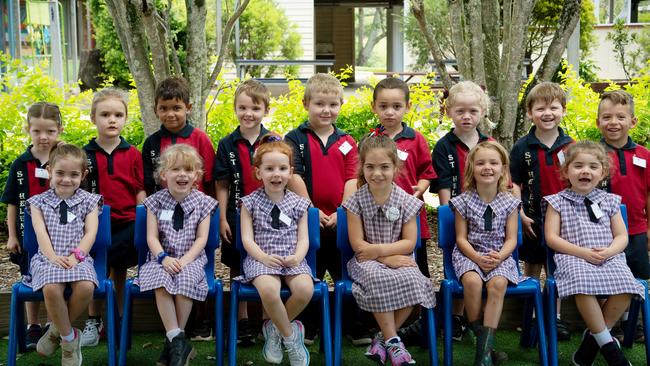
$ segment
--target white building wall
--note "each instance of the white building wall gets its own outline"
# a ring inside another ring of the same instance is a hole
[[[296,29],[301,36],[300,42],[303,52],[301,59],[310,60],[315,59],[314,14],[314,0],[274,0],[278,7],[283,9],[289,20],[298,26]],[[303,77],[307,78],[314,74],[314,66],[302,66],[299,73],[299,77]]]
[[[597,40],[597,45],[592,51],[589,57],[600,69],[596,74],[602,79],[617,80],[626,79],[623,69],[618,61],[617,61],[613,43],[607,39],[607,34],[613,30],[612,25],[597,25],[594,29],[594,34]],[[627,26],[631,33],[639,33],[644,25],[638,24],[632,24]],[[637,49],[636,44],[631,44],[626,51],[629,52]]]

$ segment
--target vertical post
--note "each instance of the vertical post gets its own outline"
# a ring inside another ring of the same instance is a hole
[[[70,50],[72,57],[72,75],[68,81],[76,81],[78,78],[78,66],[79,62],[78,43],[77,8],[76,4],[77,0],[70,0],[69,4],[70,14],[70,29],[68,32],[70,36]]]
[[[86,50],[92,50],[92,28],[91,11],[89,2],[86,2],[85,6],[86,12]]]
[[[235,26],[235,59],[239,59],[240,57],[240,26],[239,17],[236,21]],[[235,9],[236,9],[240,6],[240,1],[236,0],[235,3]]]
[[[404,71],[403,35],[402,16],[403,6],[397,5],[391,5],[387,10],[387,71],[392,71],[399,72]]]
[[[55,0],[48,0],[49,8],[50,25],[51,43],[51,71],[52,75],[57,81],[59,86],[63,87],[64,82],[63,69],[63,61],[60,22],[60,18],[58,6],[58,2]]]
[[[567,60],[570,65],[572,65],[574,71],[577,73],[579,72],[580,50],[580,23],[578,22],[567,44]]]
[[[217,56],[220,52],[220,49],[223,35],[222,34],[223,30],[222,13],[222,0],[216,0],[216,22],[215,20],[216,26],[216,47],[215,47]]]
[[[8,19],[9,17],[8,26],[9,48],[9,53],[12,58],[17,59],[21,57],[20,29],[20,11],[19,0],[8,0]]]

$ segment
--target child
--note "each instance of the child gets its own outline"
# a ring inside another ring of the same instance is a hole
[[[28,198],[44,192],[49,188],[49,175],[46,169],[51,150],[57,145],[59,136],[63,129],[61,116],[58,105],[45,102],[39,102],[32,105],[27,111],[27,130],[31,140],[31,144],[24,153],[17,158],[11,165],[2,197],[0,201],[7,204],[7,216],[8,238],[6,246],[10,254],[10,260],[19,266],[21,275],[26,275],[28,268],[28,257],[22,246],[24,218],[24,209]],[[26,302],[27,325],[26,344],[28,350],[33,350],[43,333],[39,320],[39,302]]]
[[[650,171],[647,167],[647,163],[650,159],[650,153],[645,147],[636,144],[629,138],[629,130],[635,126],[637,122],[634,111],[634,104],[633,97],[627,92],[620,90],[604,92],[599,103],[597,124],[603,136],[601,141],[608,152],[611,164],[609,178],[602,181],[603,188],[622,197],[622,203],[626,205],[628,220],[628,245],[625,250],[626,261],[633,275],[637,278],[646,279],[650,278],[650,265],[648,255],[648,250],[650,243],[648,234],[650,218],[650,210],[648,206],[650,191]],[[638,342],[643,340],[643,328],[638,325],[635,338]],[[625,328],[627,317],[627,311],[622,316],[621,328]]]
[[[62,365],[82,365],[82,355],[80,349],[80,331],[70,326],[87,308],[98,282],[91,257],[87,256],[95,240],[98,228],[98,216],[102,208],[103,200],[100,195],[90,193],[78,188],[87,173],[87,159],[83,150],[71,145],[61,145],[50,154],[48,172],[51,178],[49,190],[27,200],[27,210],[31,217],[39,248],[30,263],[31,276],[26,276],[23,281],[35,291],[42,290],[48,315],[53,320],[48,329],[38,342],[36,348],[38,353],[44,356],[49,356],[54,353],[60,344],[62,349]],[[64,292],[69,285],[72,293],[66,303]]]
[[[311,200],[314,206],[320,210],[321,235],[321,247],[317,254],[317,277],[322,279],[326,269],[335,280],[341,277],[340,257],[336,244],[336,209],[356,188],[357,152],[355,139],[334,125],[343,101],[343,89],[339,81],[332,75],[319,73],[311,77],[306,85],[303,103],[308,113],[308,121],[288,133],[284,138],[293,148],[295,159],[295,174],[289,184],[291,190]],[[312,331],[306,335],[306,342],[311,345],[318,324],[316,306],[309,306],[306,312],[307,329]],[[358,335],[352,342],[360,345],[371,340],[368,335]],[[360,327],[351,327],[355,330],[363,329]]]
[[[480,142],[492,139],[477,130],[478,122],[487,115],[488,110],[489,98],[480,86],[471,81],[462,81],[450,88],[445,104],[448,117],[452,119],[454,126],[451,131],[438,141],[433,149],[432,158],[434,170],[438,177],[432,181],[430,192],[438,194],[441,205],[448,204],[449,199],[460,195],[463,187],[463,177],[466,159],[470,149]],[[466,331],[466,321],[463,316],[463,299],[453,301],[453,316],[452,320],[453,330],[452,338],[456,341],[460,341]]]
[[[354,298],[361,309],[373,313],[380,329],[367,350],[366,356],[382,365],[386,362],[387,352],[392,365],[406,365],[415,363],[396,331],[408,318],[415,304],[430,308],[435,305],[432,282],[419,271],[413,257],[416,242],[418,213],[423,205],[422,201],[408,194],[393,182],[399,169],[398,151],[393,140],[382,132],[376,131],[362,141],[360,147],[360,164],[358,181],[361,186],[343,205],[348,211],[349,241],[356,255],[346,264],[353,283],[352,290]]]
[[[242,242],[248,254],[243,263],[244,274],[239,278],[244,282],[251,282],[259,292],[263,307],[270,319],[264,322],[263,333],[266,341],[263,350],[263,356],[268,363],[281,364],[283,356],[282,343],[287,350],[291,366],[303,366],[309,364],[309,353],[304,344],[304,325],[294,318],[304,309],[311,299],[313,292],[313,281],[310,268],[307,264],[305,258],[309,247],[308,236],[307,211],[310,205],[309,201],[286,189],[287,184],[293,173],[293,152],[290,146],[284,143],[278,135],[266,135],[261,141],[254,157],[255,177],[263,182],[263,187],[242,198],[241,217],[241,234]],[[291,296],[284,305],[280,296],[280,288],[283,280],[291,290]]]
[[[135,214],[135,206],[143,201],[145,197],[143,182],[142,157],[139,151],[123,139],[120,134],[126,122],[128,105],[126,93],[115,88],[108,88],[95,93],[91,107],[91,121],[97,126],[97,137],[92,139],[84,148],[87,156],[89,173],[86,179],[88,192],[102,194],[106,204],[111,207],[111,245],[108,249],[108,263],[110,270],[110,277],[113,281],[117,295],[118,308],[121,314],[122,295],[128,268],[137,264],[137,253],[134,246]],[[98,344],[103,327],[101,316],[101,301],[93,301],[89,307],[89,314],[81,338],[81,346],[94,346]]]
[[[643,295],[643,288],[635,279],[625,261],[623,251],[627,244],[627,233],[620,209],[621,197],[596,189],[601,180],[607,176],[609,164],[606,152],[601,145],[588,141],[580,141],[568,147],[561,170],[562,177],[568,181],[569,188],[556,194],[544,197],[542,209],[546,209],[544,228],[545,239],[548,246],[556,252],[554,259],[556,264],[555,277],[559,296],[563,298],[574,295],[577,308],[587,326],[580,345],[571,360],[577,365],[592,365],[599,350],[609,365],[625,365],[629,364],[609,331],[628,306],[632,295]],[[601,305],[596,295],[608,295],[607,300]]]
[[[566,111],[566,94],[558,84],[550,82],[542,82],[534,87],[529,93],[526,99],[527,115],[534,125],[526,136],[519,139],[513,147],[510,154],[511,164],[510,171],[513,183],[513,194],[524,201],[520,213],[524,236],[522,245],[518,252],[521,260],[525,262],[525,275],[538,278],[546,261],[546,250],[541,241],[542,221],[540,205],[543,196],[557,193],[565,187],[559,175],[559,170],[564,158],[564,149],[574,141],[559,126]],[[557,322],[557,336],[559,340],[570,340],[569,325],[560,319],[559,303],[558,301]]]
[[[239,254],[234,244],[233,235],[237,206],[241,197],[248,195],[263,185],[255,176],[253,170],[253,155],[259,144],[260,138],[270,132],[261,123],[263,118],[268,115],[270,98],[268,90],[264,84],[258,81],[251,79],[241,83],[235,91],[234,102],[235,113],[240,125],[230,134],[219,141],[214,169],[216,184],[217,199],[223,207],[228,207],[220,211],[220,231],[222,240],[221,253],[221,261],[230,268],[230,279],[240,274],[240,259]],[[247,302],[240,302],[238,312],[238,343],[243,346],[254,344],[254,339],[248,319]]]
[[[195,351],[183,332],[192,308],[193,300],[205,301],[208,291],[204,270],[207,259],[204,250],[208,236],[210,224],[210,215],[216,210],[218,202],[195,188],[202,179],[202,159],[194,148],[185,144],[178,144],[166,149],[161,156],[157,172],[160,180],[168,187],[143,200],[147,211],[147,242],[150,250],[147,262],[140,267],[139,280],[141,291],[155,290],[156,304],[166,332],[165,346],[159,360],[160,364],[184,365],[195,356]]]
[[[454,270],[464,287],[464,298],[469,327],[477,337],[474,365],[493,365],[493,359],[506,358],[493,350],[495,332],[500,320],[507,283],[517,284],[519,280],[517,265],[512,255],[517,245],[519,199],[511,195],[507,190],[509,179],[507,151],[495,141],[486,141],[480,143],[471,150],[468,156],[464,173],[464,193],[450,200],[449,204],[456,213],[456,234],[457,242],[453,252],[453,260]],[[487,298],[481,322],[482,298],[482,291],[484,284],[487,290]]]

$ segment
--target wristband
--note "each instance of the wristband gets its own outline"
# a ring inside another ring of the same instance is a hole
[[[157,262],[160,264],[162,264],[162,262],[164,259],[164,258],[168,256],[168,255],[169,254],[164,251],[160,252],[157,257]]]
[[[86,259],[86,255],[83,250],[79,249],[80,248],[76,248],[72,250],[71,253],[74,254],[75,258],[78,262],[82,262]]]

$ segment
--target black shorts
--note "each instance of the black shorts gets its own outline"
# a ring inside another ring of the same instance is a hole
[[[20,274],[23,275],[27,275],[28,273],[29,267],[28,254],[24,249],[21,243],[21,252],[19,253],[10,253],[10,261],[13,263],[18,265],[20,270]]]
[[[135,221],[111,225],[112,242],[110,247],[108,248],[107,257],[109,267],[112,268],[124,270],[129,268],[138,264],[138,257],[134,242]]]
[[[647,240],[647,233],[640,233],[642,234],[630,235],[628,244],[625,250],[626,260],[629,267],[634,276],[641,279],[646,280],[650,278],[650,263],[648,255]]]
[[[421,243],[420,247],[416,251],[416,262],[420,270],[425,277],[430,278],[428,263],[427,252],[427,247],[426,242],[430,239],[425,239],[421,238]]]
[[[229,224],[232,237],[232,243],[227,243],[222,235],[220,238],[221,262],[230,268],[232,272],[236,273],[240,273],[241,270],[240,265],[241,260],[239,251],[236,248],[235,241],[236,233],[236,229],[235,214],[228,212],[227,216],[227,220]]]
[[[322,279],[327,270],[334,281],[338,280],[342,278],[341,259],[341,255],[336,243],[336,234],[335,230],[327,229],[321,229],[321,235],[320,248],[317,252],[317,278]]]
[[[527,263],[532,264],[546,264],[546,248],[543,244],[541,240],[542,234],[542,229],[538,224],[534,223],[532,225],[533,230],[536,235],[536,238],[531,238],[523,234],[523,240],[522,245],[518,248],[519,259]]]

